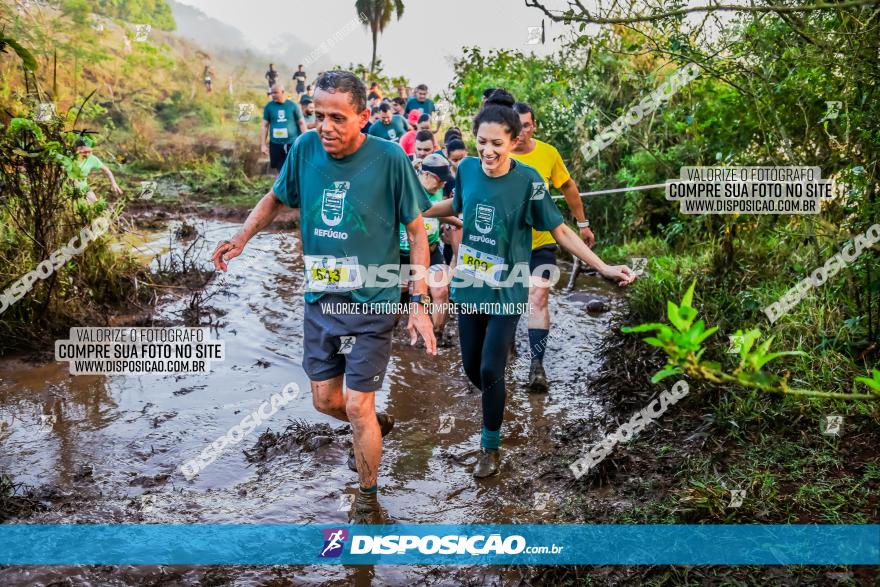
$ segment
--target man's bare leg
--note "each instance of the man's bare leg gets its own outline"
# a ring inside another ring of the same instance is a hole
[[[324,381],[311,381],[314,407],[320,412],[350,423],[352,427],[355,460],[361,487],[369,488],[377,484],[377,473],[382,450],[382,436],[375,410],[375,393],[358,391],[349,389],[343,394],[343,375]]]
[[[375,392],[362,392],[349,389],[346,395],[345,409],[353,430],[355,459],[361,488],[371,488],[377,485],[378,468],[382,451],[382,436],[375,410]]]
[[[349,421],[345,406],[346,406],[345,398],[343,392],[343,374],[329,380],[319,381],[310,381],[313,398],[313,404],[316,410],[320,412],[334,417],[343,421]]]

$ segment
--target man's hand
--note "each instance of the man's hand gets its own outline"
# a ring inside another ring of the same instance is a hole
[[[436,355],[436,339],[434,335],[432,322],[426,308],[421,303],[410,303],[410,312],[408,322],[407,329],[411,337],[411,345],[415,345],[419,335],[425,342],[426,348],[426,352],[432,355]]]
[[[582,239],[587,246],[591,248],[595,245],[596,240],[593,231],[588,227],[579,228],[579,232]]]
[[[266,156],[269,156],[269,150],[268,145],[264,144],[262,144],[260,149],[262,154]]]
[[[232,239],[219,242],[212,256],[212,258],[215,268],[224,272],[228,270],[227,261],[239,256],[243,251],[246,242],[237,234]]]
[[[118,195],[122,195],[123,194],[123,190],[114,182],[111,186],[111,188],[112,192]]]
[[[636,280],[637,276],[633,270],[627,266],[623,265],[619,265],[615,266],[608,266],[599,273],[604,277],[617,281],[619,286],[624,287]]]

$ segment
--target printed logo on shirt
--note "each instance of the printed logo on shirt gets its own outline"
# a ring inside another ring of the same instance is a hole
[[[339,225],[343,219],[344,211],[344,202],[350,183],[346,181],[335,181],[333,189],[324,189],[323,194],[321,212],[321,217],[325,225],[332,227]]]
[[[487,234],[491,232],[494,226],[495,207],[482,204],[478,204],[476,207],[475,220],[475,228],[482,234]]]
[[[543,200],[543,199],[547,192],[544,182],[532,182],[532,191],[531,195],[530,200]]]
[[[391,140],[395,140],[397,139],[397,135],[396,130],[392,129],[389,129],[388,131],[388,135]]]
[[[283,110],[278,110],[278,115],[277,122],[287,122],[286,116],[286,112]]]

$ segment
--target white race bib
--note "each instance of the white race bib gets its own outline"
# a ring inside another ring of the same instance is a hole
[[[308,291],[349,291],[363,287],[363,281],[357,256],[338,258],[331,256],[305,256],[305,269]]]
[[[272,128],[272,138],[279,139],[285,139],[289,136],[287,128]]]
[[[501,278],[501,273],[505,264],[505,259],[499,256],[486,253],[475,249],[462,243],[459,247],[459,252],[457,262],[457,269],[465,273],[475,276],[492,285],[496,286],[500,284]]]

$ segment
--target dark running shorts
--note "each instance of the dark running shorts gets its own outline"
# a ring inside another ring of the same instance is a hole
[[[280,170],[284,163],[291,145],[288,143],[269,143],[270,163],[270,167],[276,170]]]
[[[445,260],[438,244],[430,253],[429,267],[437,265],[446,265]],[[410,254],[401,252],[400,255],[400,259],[401,265],[405,265],[410,264]]]
[[[531,275],[536,275],[535,270],[542,265],[557,265],[556,252],[557,245],[553,244],[542,246],[532,250],[529,265]],[[544,269],[539,276],[545,279],[550,279],[550,270]]]
[[[352,303],[351,297],[325,293],[318,302],[305,304],[304,315],[304,342],[302,366],[311,381],[323,381],[345,374],[345,386],[356,391],[373,392],[381,388],[391,351],[392,331],[396,317],[392,314],[363,314],[337,313],[329,309],[325,310],[321,304]]]

